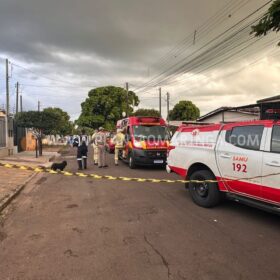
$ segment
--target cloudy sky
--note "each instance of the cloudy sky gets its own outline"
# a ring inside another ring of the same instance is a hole
[[[179,71],[176,76],[161,75],[162,73],[169,74],[185,59],[210,41],[267,2],[263,0],[141,0],[79,0],[0,0],[0,91],[0,109],[5,103],[5,62],[2,58],[8,58],[11,63],[9,69],[10,74],[11,110],[13,110],[15,102],[15,82],[21,82],[20,91],[23,97],[24,109],[36,109],[39,99],[43,107],[58,106],[67,111],[74,120],[80,114],[80,104],[86,97],[90,88],[107,85],[124,86],[125,82],[129,82],[132,89],[136,91],[141,101],[140,107],[158,108],[158,86],[162,87],[163,97],[168,90],[171,96],[171,106],[180,100],[192,100],[201,110],[202,114],[221,106],[232,106],[252,103],[258,99],[280,94],[280,49],[276,47],[275,35],[269,36],[253,45],[249,52],[242,53],[216,66],[212,66],[206,71],[197,71],[202,69],[187,68],[184,75]],[[201,65],[209,66],[206,59],[202,61]],[[166,113],[166,104],[163,99],[163,112]],[[195,29],[196,33],[195,41],[193,40]],[[219,53],[213,57],[220,58]],[[237,41],[245,37],[238,37]]]

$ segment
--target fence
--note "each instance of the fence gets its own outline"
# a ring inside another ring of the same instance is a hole
[[[0,117],[0,148],[6,147],[7,146],[6,139],[6,119],[4,117]]]

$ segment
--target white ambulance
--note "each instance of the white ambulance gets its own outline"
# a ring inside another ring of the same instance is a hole
[[[226,196],[231,199],[251,205],[260,208],[275,212],[280,214],[280,121],[270,120],[255,121],[224,124],[188,125],[183,125],[179,128],[172,138],[168,152],[167,169],[177,173],[187,180],[195,180],[199,181],[216,180],[218,183],[201,182],[197,183],[193,182],[187,184],[190,194],[194,202],[200,206],[205,207],[213,207],[220,203],[222,199]]]

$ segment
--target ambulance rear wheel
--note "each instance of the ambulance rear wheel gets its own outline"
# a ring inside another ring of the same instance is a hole
[[[198,181],[202,181],[202,182],[197,183],[193,182],[189,183],[189,190],[192,200],[198,205],[202,207],[209,208],[213,207],[217,205],[221,202],[222,198],[222,194],[219,190],[218,185],[217,183],[213,183],[205,182],[204,181],[211,180],[216,180],[215,175],[214,177],[213,173],[208,170],[199,170],[201,171],[196,171],[190,176],[190,180]]]
[[[133,155],[130,153],[129,156],[128,162],[129,166],[131,169],[135,169],[136,167]]]

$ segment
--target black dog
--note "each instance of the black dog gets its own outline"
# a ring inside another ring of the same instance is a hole
[[[56,171],[58,170],[63,171],[67,165],[67,161],[64,161],[60,163],[53,163],[51,167],[52,170]]]

